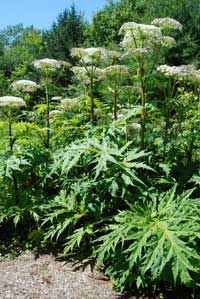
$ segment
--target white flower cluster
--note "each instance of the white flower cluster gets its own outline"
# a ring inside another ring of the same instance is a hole
[[[0,106],[3,107],[14,108],[18,108],[26,106],[26,105],[25,101],[21,98],[12,96],[2,96],[4,97],[0,97]]]
[[[43,58],[45,59],[37,60],[33,61],[33,64],[35,68],[45,72],[53,72],[59,69],[63,66],[65,67],[69,67],[70,64],[67,62],[60,60],[51,59],[47,58]]]
[[[160,65],[156,70],[162,73],[167,77],[171,77],[176,79],[179,80],[184,80],[199,84],[200,82],[200,70],[197,70],[195,66],[193,65],[184,65],[176,66]]]
[[[13,91],[27,92],[30,93],[34,92],[39,88],[41,87],[36,83],[30,80],[20,80],[13,82],[11,85]]]
[[[61,96],[54,96],[54,98],[53,96],[51,100],[55,101],[59,101],[63,99],[62,98]]]
[[[97,48],[91,47],[93,48],[72,48],[71,51],[71,56],[74,57],[78,58],[83,65],[98,65],[103,62],[107,62],[109,59],[112,60],[118,59],[121,55],[121,53],[117,51],[111,50],[107,50],[104,48]]]
[[[160,28],[153,25],[139,24],[135,22],[126,22],[128,23],[124,23],[120,29],[119,34],[124,34],[124,38],[121,44],[124,48],[151,48],[162,43],[163,36]]]
[[[56,116],[63,113],[59,110],[52,110],[51,112],[50,110],[49,117],[52,118],[55,116]]]
[[[169,48],[169,49],[174,47],[176,46],[176,42],[174,38],[169,36],[165,36],[163,37],[162,46],[168,48]]]
[[[164,18],[158,18],[154,19],[151,23],[153,25],[157,25],[155,26],[161,27],[161,29],[169,31],[170,30],[177,30],[182,31],[183,27],[181,23],[174,19],[172,18],[166,17]]]
[[[102,48],[72,48],[71,51],[71,56],[79,58],[82,63],[88,65],[92,64],[96,64],[103,59],[106,59],[107,52],[106,49]]]

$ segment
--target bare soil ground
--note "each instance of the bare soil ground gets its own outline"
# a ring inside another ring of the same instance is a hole
[[[100,273],[94,270],[92,270],[89,264],[79,263],[75,264],[71,262],[62,261],[57,259],[51,255],[43,255],[35,260],[33,253],[27,253],[12,259],[0,258],[0,299],[109,299],[116,299],[122,296],[114,291],[109,281]]]

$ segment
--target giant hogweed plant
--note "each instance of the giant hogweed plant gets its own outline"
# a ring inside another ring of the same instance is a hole
[[[164,118],[165,125],[164,130],[164,138],[163,147],[164,155],[167,151],[167,147],[172,150],[174,145],[182,151],[181,156],[189,163],[191,163],[194,157],[194,150],[198,142],[198,134],[199,110],[199,95],[198,88],[200,81],[200,71],[193,65],[170,66],[166,65],[160,65],[157,70],[165,79],[165,86],[162,84],[163,89],[166,94],[166,100],[162,106],[162,114]]]
[[[17,164],[17,169],[19,168],[19,164],[20,164],[18,160],[13,154],[13,149],[15,141],[16,140],[14,135],[13,134],[13,128],[12,130],[14,119],[15,119],[14,114],[14,110],[16,110],[20,108],[27,106],[26,105],[25,101],[21,98],[12,96],[2,96],[4,97],[0,97],[0,108],[2,109],[6,116],[8,123],[8,132],[9,144],[6,151],[9,155],[8,160],[6,159],[5,160],[6,154],[2,154],[1,161],[6,161],[8,162],[3,165],[6,169],[9,164],[9,162],[7,161],[18,161]],[[11,167],[9,167],[13,170],[7,176],[12,180],[13,186],[13,191],[16,202],[18,202],[19,199],[18,188],[17,178],[15,172],[15,166]],[[9,172],[5,172],[5,177],[6,175]],[[14,165],[16,165],[15,162]]]
[[[50,145],[50,129],[51,131],[50,122],[50,105],[49,88],[53,74],[58,73],[59,70],[65,67],[65,68],[69,67],[69,63],[68,63],[64,61],[46,58],[42,59],[33,61],[33,66],[34,64],[35,69],[39,70],[41,74],[41,85],[44,87],[45,91],[45,105],[41,106],[46,113],[45,122],[46,120],[46,126],[45,131],[46,129],[46,134],[45,139],[41,134],[45,147],[48,149]]]
[[[26,224],[31,226],[39,221],[39,205],[42,199],[38,196],[34,196],[34,186],[29,186],[32,178],[31,178],[33,170],[33,165],[31,162],[33,161],[33,157],[30,152],[23,150],[19,148],[15,148],[15,152],[11,155],[5,154],[0,156],[0,179],[1,187],[0,194],[1,198],[0,207],[0,223],[3,224],[8,223],[12,223],[16,226],[20,224]]]
[[[109,99],[111,96],[112,106],[112,110],[113,118],[116,122],[118,118],[118,113],[120,101],[120,94],[122,93],[121,88],[125,82],[129,79],[129,70],[127,66],[123,65],[111,65],[111,66],[104,68],[103,72],[104,74],[104,79],[103,84],[104,82],[103,88],[102,88],[105,95],[109,95],[108,96]],[[104,92],[104,86],[106,87]]]
[[[182,25],[174,19],[168,18],[164,18],[160,19],[155,19],[151,25],[140,24],[133,22],[124,23],[120,29],[119,33],[124,36],[121,45],[125,50],[125,52],[122,58],[125,58],[136,63],[136,76],[134,76],[139,83],[140,95],[140,103],[142,108],[141,115],[141,129],[140,134],[141,138],[141,148],[144,149],[145,133],[146,113],[147,91],[146,84],[147,78],[153,71],[159,59],[159,55],[163,47],[170,48],[174,47],[176,43],[173,37],[165,36],[166,28],[168,31],[173,30],[182,30]]]
[[[96,252],[99,265],[103,263],[106,267],[105,271],[111,278],[114,284],[122,291],[126,288],[133,288],[136,284],[137,288],[152,286],[154,289],[162,279],[169,286],[184,285],[193,287],[199,284],[198,274],[200,262],[198,246],[200,225],[199,221],[200,209],[199,199],[190,198],[194,189],[190,190],[179,195],[176,195],[177,191],[175,186],[169,191],[161,194],[150,201],[145,198],[143,202],[139,202],[129,205],[129,209],[124,209],[117,214],[111,224],[105,227],[104,235],[95,240],[96,244]]]
[[[0,97],[0,107],[2,111],[5,115],[7,119],[8,125],[8,130],[9,146],[8,150],[10,150],[10,152],[13,152],[13,148],[15,140],[15,138],[13,135],[12,127],[15,119],[14,115],[14,111],[21,108],[26,106],[26,102],[21,98],[12,96],[2,96],[4,97]]]
[[[36,212],[37,208],[37,200],[31,198],[31,194],[30,187],[21,187],[28,181],[27,174],[30,174],[31,162],[30,164],[31,157],[30,153],[24,151],[22,141],[20,147],[20,139],[19,135],[22,130],[23,132],[23,137],[24,141],[28,137],[26,133],[23,129],[25,124],[22,120],[22,113],[19,113],[21,109],[25,107],[26,103],[22,98],[11,96],[5,96],[0,98],[0,108],[4,114],[4,118],[7,119],[8,126],[7,131],[8,143],[5,142],[4,150],[0,156],[0,179],[1,187],[0,194],[1,198],[0,209],[0,223],[13,222],[15,226],[21,222],[31,218],[36,221],[38,220],[38,216]],[[18,87],[28,88],[35,86],[35,82],[30,81],[17,82]]]
[[[115,62],[120,57],[121,53],[116,51],[110,51],[103,48],[71,48],[71,56],[77,58],[80,66],[76,66],[72,68],[72,70],[79,81],[82,81],[86,88],[86,91],[90,101],[90,120],[92,124],[95,124],[95,91],[97,87],[97,83],[104,78],[104,71],[101,67],[107,66]]]

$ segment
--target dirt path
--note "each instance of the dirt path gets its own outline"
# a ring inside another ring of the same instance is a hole
[[[111,289],[110,282],[105,280],[102,274],[95,271],[92,272],[89,265],[84,269],[80,269],[82,265],[80,264],[75,265],[71,263],[56,260],[52,255],[46,255],[39,257],[36,261],[30,252],[14,259],[0,259],[0,299],[116,299],[122,297]]]

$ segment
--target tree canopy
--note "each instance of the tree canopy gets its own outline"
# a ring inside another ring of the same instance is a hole
[[[83,15],[76,9],[75,5],[72,5],[70,9],[65,9],[58,17],[56,22],[54,22],[50,30],[44,32],[44,39],[45,51],[47,55],[53,58],[61,59],[65,60],[69,59],[69,51],[72,47],[76,46],[80,46],[83,42],[84,38],[84,33],[85,23],[83,19]]]

